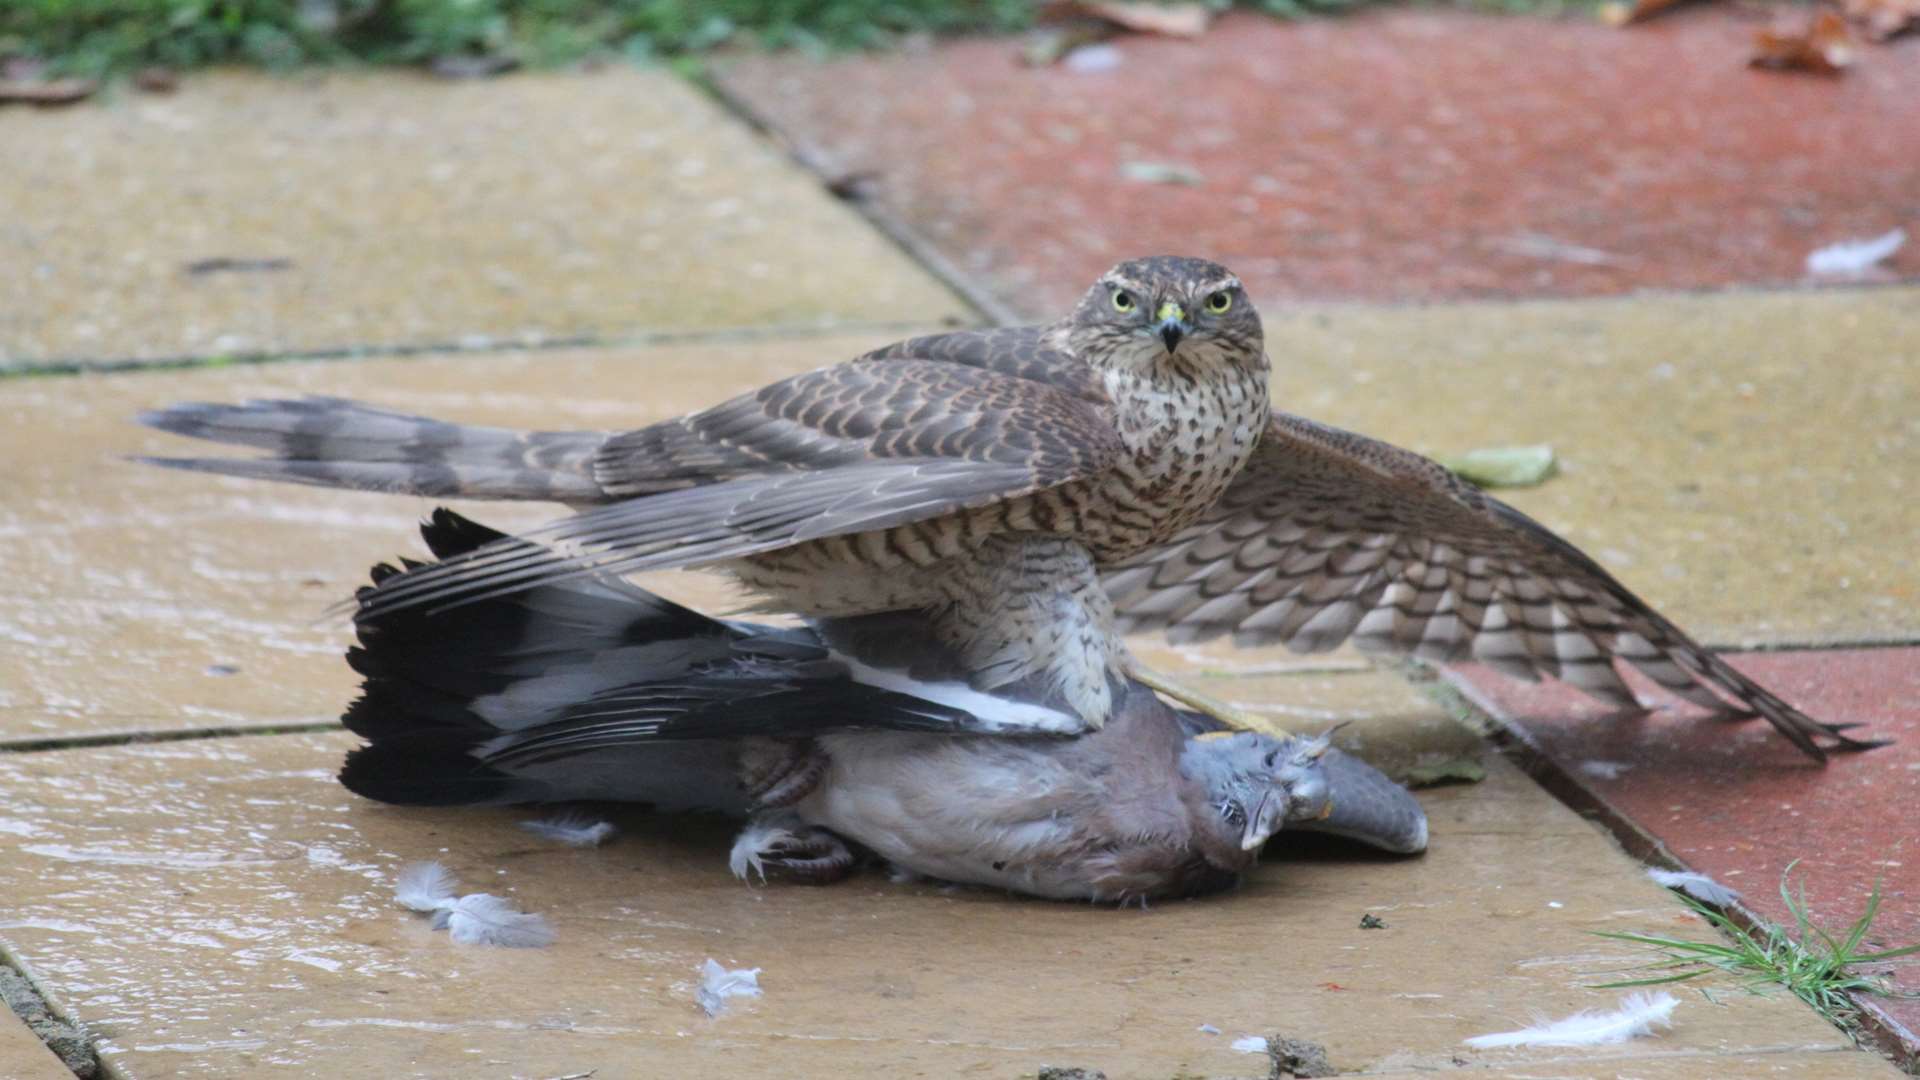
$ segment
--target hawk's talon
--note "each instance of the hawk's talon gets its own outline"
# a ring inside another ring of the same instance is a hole
[[[728,863],[735,876],[747,881],[755,873],[764,881],[772,874],[804,884],[830,884],[843,879],[851,873],[856,861],[855,854],[839,836],[826,828],[810,825],[789,810],[755,816],[736,838]]]

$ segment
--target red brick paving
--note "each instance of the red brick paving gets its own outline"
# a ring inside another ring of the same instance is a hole
[[[1883,908],[1870,944],[1885,948],[1920,942],[1920,647],[1750,654],[1731,657],[1733,664],[1821,721],[1864,723],[1863,732],[1896,743],[1862,754],[1836,755],[1824,769],[1809,763],[1761,722],[1730,725],[1678,710],[1637,722],[1607,718],[1606,709],[1560,683],[1524,684],[1478,669],[1462,673],[1471,686],[1587,790],[1660,841],[1682,862],[1740,891],[1754,911],[1775,921],[1790,918],[1777,889],[1788,862],[1799,860],[1794,873],[1818,919],[1827,926],[1846,925],[1857,917],[1876,878],[1882,880]],[[1909,1053],[1920,1049],[1920,1000],[1870,999],[1868,1003],[1908,1030]],[[1896,986],[1920,993],[1920,956],[1896,963]]]
[[[1519,295],[1605,295],[1641,290],[1800,282],[1810,249],[1920,223],[1920,40],[1864,48],[1858,68],[1838,79],[1747,70],[1747,43],[1766,15],[1726,4],[1680,11],[1624,32],[1589,22],[1402,10],[1288,24],[1249,14],[1226,16],[1199,42],[1147,37],[1122,39],[1123,65],[1108,74],[1022,66],[1015,39],[960,40],[916,53],[815,62],[791,56],[741,58],[722,69],[722,85],[814,156],[845,172],[874,171],[873,198],[1013,307],[1034,316],[1062,312],[1097,273],[1124,256],[1165,250],[1210,255],[1239,270],[1263,304],[1298,298],[1403,301]],[[1133,182],[1120,176],[1126,162],[1174,163],[1200,172],[1199,186]],[[1920,275],[1920,242],[1895,257],[1883,277]]]

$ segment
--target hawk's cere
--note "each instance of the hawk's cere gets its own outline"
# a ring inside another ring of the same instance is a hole
[[[1205,260],[1158,257],[1123,263],[1098,280],[1071,314],[1049,326],[950,333],[901,342],[837,366],[786,379],[702,412],[623,433],[525,433],[450,424],[328,399],[175,406],[142,418],[162,430],[270,450],[262,459],[161,459],[159,463],[235,475],[424,495],[556,500],[579,512],[532,534],[560,550],[498,543],[442,563],[387,591],[371,611],[464,603],[572,575],[692,566],[722,567],[765,596],[769,607],[822,618],[917,610],[963,661],[974,689],[1013,690],[1049,705],[1026,714],[1034,731],[1072,732],[1103,723],[1130,664],[1119,634],[1154,627],[1188,639],[1221,634],[1313,652],[1352,639],[1363,649],[1484,662],[1521,677],[1556,676],[1612,701],[1633,702],[1614,665],[1624,659],[1687,700],[1766,719],[1805,752],[1872,746],[1800,713],[1702,648],[1563,539],[1416,454],[1270,410],[1260,319],[1232,273]]]

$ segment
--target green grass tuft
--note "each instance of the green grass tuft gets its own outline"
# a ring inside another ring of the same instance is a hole
[[[1779,891],[1795,923],[1791,931],[1763,924],[1749,929],[1720,910],[1682,893],[1680,899],[1725,936],[1725,942],[1695,942],[1653,935],[1601,931],[1598,936],[1649,946],[1661,952],[1666,959],[1652,968],[1671,972],[1660,976],[1599,984],[1599,988],[1639,987],[1686,981],[1719,969],[1740,976],[1747,989],[1758,990],[1768,985],[1784,986],[1833,1022],[1844,1025],[1854,1020],[1857,1012],[1849,994],[1895,995],[1884,977],[1856,972],[1856,966],[1920,953],[1920,944],[1875,951],[1860,951],[1880,908],[1881,894],[1877,881],[1861,917],[1839,938],[1814,923],[1805,899],[1804,885],[1791,889],[1788,882],[1797,860],[1783,872]]]
[[[1017,31],[1031,26],[1037,4],[1029,0],[0,0],[0,57],[43,60],[57,73],[101,77],[154,65],[183,68],[233,62],[275,69],[327,63],[415,63],[446,56],[483,55],[540,67],[598,58],[636,60],[695,56],[726,43],[826,52],[883,47],[910,33],[955,34]],[[1218,9],[1237,6],[1283,18],[1321,17],[1373,5],[1381,0],[1201,0]],[[1552,13],[1591,6],[1594,0],[1442,0],[1466,9]]]
[[[64,73],[101,76],[153,64],[184,68],[231,61],[273,68],[331,62],[407,63],[448,55],[497,55],[538,67],[594,57],[639,58],[695,54],[732,41],[824,51],[881,46],[908,32],[1000,31],[1025,27],[1033,8],[1022,0],[0,0],[0,55],[45,60]]]

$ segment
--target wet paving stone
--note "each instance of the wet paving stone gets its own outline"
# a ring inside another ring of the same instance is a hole
[[[1483,783],[1422,791],[1434,828],[1431,852],[1417,859],[1377,858],[1325,843],[1278,846],[1245,887],[1224,896],[1139,910],[1020,900],[987,891],[891,882],[874,872],[833,887],[741,884],[726,871],[726,824],[616,814],[625,835],[599,850],[564,849],[517,828],[528,811],[380,807],[348,794],[331,776],[353,738],[342,733],[228,738],[0,756],[0,783],[10,796],[0,833],[0,945],[34,971],[124,1075],[560,1076],[600,1068],[608,1075],[1016,1074],[1067,1060],[1121,1075],[1238,1075],[1261,1066],[1229,1049],[1231,1038],[1280,1030],[1321,1043],[1347,1069],[1422,1070],[1467,1061],[1507,1070],[1570,1060],[1566,1050],[1467,1051],[1462,1038],[1523,1023],[1528,1013],[1611,1005],[1619,994],[1588,988],[1637,956],[1590,933],[1603,928],[1703,932],[1600,832],[1495,757]],[[1686,1056],[1711,1076],[1723,1061],[1797,1059],[1808,1052],[1864,1075],[1875,1062],[1792,998],[1728,993],[1685,1001],[1672,1031],[1652,1040],[1580,1051],[1577,1070]],[[559,937],[549,949],[461,947],[392,900],[395,872],[416,859],[441,859],[468,890],[494,892],[550,919]],[[704,959],[761,970],[764,995],[707,1020],[692,999]],[[1399,742],[1385,717],[1355,725],[1367,738]],[[1370,674],[1346,679],[1363,699],[1383,693]],[[1358,930],[1364,912],[1384,919],[1387,930]]]

